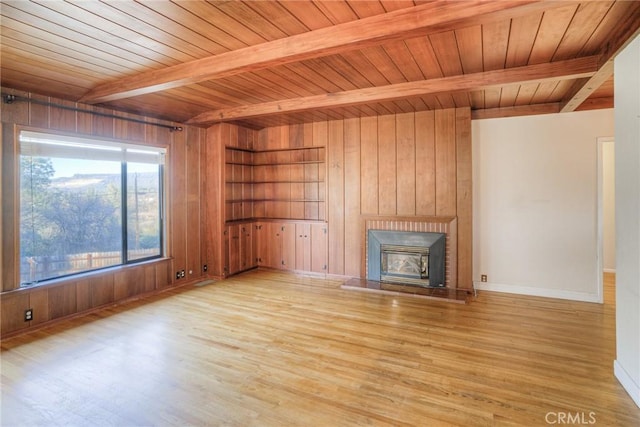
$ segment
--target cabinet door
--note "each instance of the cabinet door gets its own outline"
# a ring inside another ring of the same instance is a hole
[[[255,260],[253,238],[253,224],[244,224],[240,226],[240,267],[242,271],[249,269],[255,266]]]
[[[269,248],[270,236],[269,223],[262,222],[258,222],[253,226],[254,237],[256,249],[256,262],[258,266],[262,266],[266,267],[269,266]]]
[[[290,270],[294,270],[296,267],[296,223],[280,223],[281,251],[281,263],[279,268]]]
[[[328,257],[328,226],[324,223],[315,223],[310,225],[311,233],[310,245],[311,251],[310,259],[311,258],[311,271],[319,273],[327,273],[328,269],[327,263]]]
[[[295,226],[296,234],[296,239],[295,252],[296,256],[295,263],[295,270],[306,271],[311,271],[311,231],[310,224],[306,223],[296,223]]]
[[[235,224],[227,227],[229,241],[228,260],[228,274],[234,274],[241,271],[240,256],[241,245],[240,240],[240,224]]]
[[[256,267],[260,265],[260,253],[259,249],[260,245],[260,230],[259,223],[255,222],[251,224],[251,232],[253,235],[251,238],[251,253],[253,257],[251,261],[251,266]]]
[[[225,276],[229,275],[229,265],[230,243],[229,235],[230,233],[230,226],[226,226],[223,232],[223,251],[222,255],[223,261],[223,270],[222,274]]]
[[[266,266],[274,268],[282,268],[282,234],[283,230],[281,230],[282,224],[274,222],[266,222],[265,226],[267,233],[264,234],[267,236],[266,247],[266,255],[262,255],[265,260],[266,258]]]

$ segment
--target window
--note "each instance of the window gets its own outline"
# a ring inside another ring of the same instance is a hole
[[[27,286],[46,280],[98,269],[156,258],[163,256],[163,175],[164,149],[115,142],[24,131],[20,131],[20,286]]]

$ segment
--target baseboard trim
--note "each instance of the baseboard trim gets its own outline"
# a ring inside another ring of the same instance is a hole
[[[474,286],[477,290],[481,290],[516,294],[532,296],[552,298],[595,303],[601,303],[599,296],[595,293],[587,293],[553,289],[552,289],[512,285],[493,283],[481,282],[474,281]]]
[[[630,396],[640,409],[640,385],[636,384],[634,381],[621,364],[616,360],[614,360],[614,374],[625,390]]]

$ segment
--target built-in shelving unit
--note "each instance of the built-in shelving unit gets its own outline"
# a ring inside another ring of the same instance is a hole
[[[303,147],[255,150],[233,147],[225,147],[225,218],[227,222],[251,219],[273,219],[280,218],[325,221],[325,175],[325,147]]]

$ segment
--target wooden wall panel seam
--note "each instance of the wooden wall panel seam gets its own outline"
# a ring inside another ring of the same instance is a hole
[[[344,235],[345,230],[344,189],[344,122],[340,120],[328,122],[328,140],[327,151],[329,169],[327,198],[329,206],[329,213],[328,222],[332,225],[329,229],[329,273],[332,274],[344,275],[344,252],[345,248]]]
[[[344,165],[345,173],[344,181],[345,185],[344,197],[345,203],[345,236],[344,251],[345,255],[344,264],[344,274],[348,276],[358,277],[360,273],[360,254],[359,247],[360,225],[359,215],[361,211],[360,198],[361,154],[361,145],[360,140],[361,128],[361,123],[360,119],[345,119],[344,135],[345,157]]]

